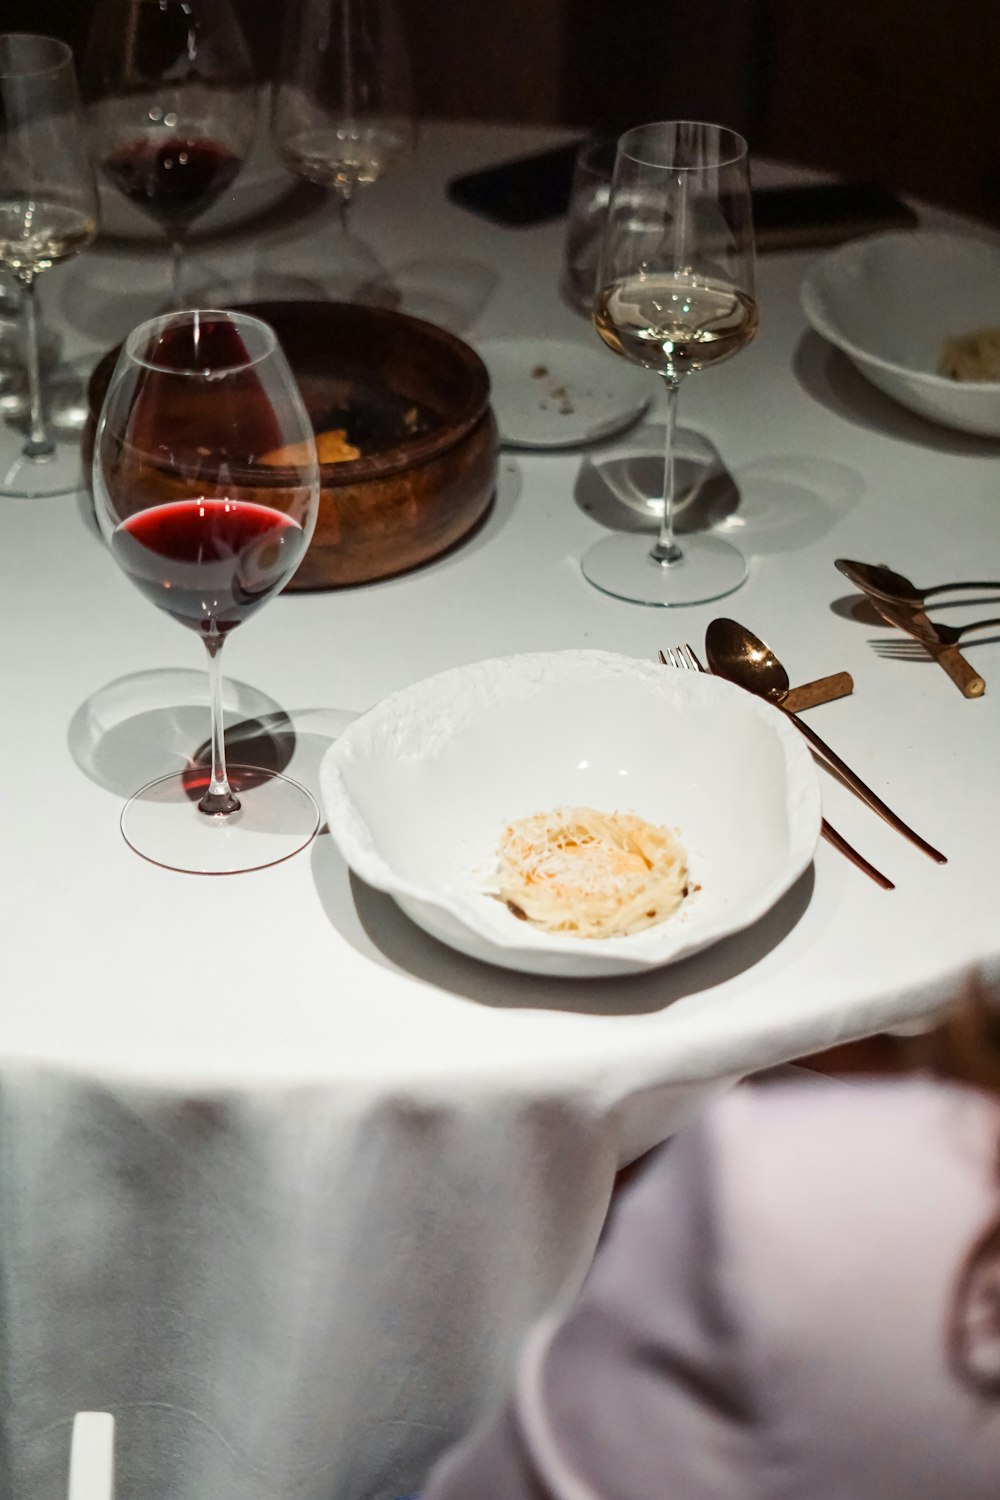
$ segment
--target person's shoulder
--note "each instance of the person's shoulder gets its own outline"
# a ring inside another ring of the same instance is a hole
[[[915,1132],[948,1138],[957,1120],[969,1120],[979,1125],[1000,1114],[999,1102],[974,1088],[929,1077],[875,1077],[847,1082],[833,1081],[817,1076],[816,1081],[807,1078],[743,1084],[729,1092],[706,1117],[712,1136],[721,1143],[729,1139],[744,1140],[749,1133],[763,1142],[769,1139],[792,1145],[798,1140],[807,1140],[813,1149],[825,1139],[834,1140],[841,1151],[855,1143],[869,1151],[877,1140],[905,1139],[912,1147]]]
[[[993,1192],[996,1144],[1000,1126],[1000,1102],[978,1090],[925,1077],[872,1080],[839,1084],[785,1082],[737,1087],[705,1116],[703,1152],[710,1161],[718,1192],[733,1204],[752,1204],[755,1211],[768,1205],[822,1201],[825,1213],[879,1195],[901,1207],[907,1201],[919,1206],[939,1192],[983,1201]]]

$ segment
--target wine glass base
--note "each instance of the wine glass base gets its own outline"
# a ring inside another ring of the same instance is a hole
[[[735,547],[718,537],[703,534],[687,535],[682,539],[682,560],[670,564],[660,563],[652,555],[649,535],[629,533],[607,537],[591,547],[581,560],[583,574],[591,584],[613,597],[648,606],[668,608],[703,603],[722,597],[736,590],[747,579],[748,563]]]
[[[30,499],[68,494],[80,491],[85,483],[79,435],[64,438],[53,433],[54,452],[48,457],[33,459],[25,455],[26,434],[5,423],[0,423],[0,496]]]
[[[132,849],[150,862],[178,872],[209,875],[242,873],[271,866],[296,854],[311,842],[320,826],[320,811],[312,795],[298,783],[282,775],[250,767],[229,767],[229,782],[242,803],[238,811],[225,816],[204,814],[197,806],[211,779],[207,768],[199,768],[162,777],[139,789],[126,804],[121,817],[121,832]]]

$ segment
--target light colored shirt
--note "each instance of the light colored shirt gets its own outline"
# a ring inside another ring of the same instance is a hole
[[[999,1211],[997,1103],[971,1090],[927,1081],[899,1081],[835,1088],[783,1084],[739,1088],[663,1149],[624,1199],[579,1299],[535,1329],[522,1356],[515,1393],[503,1411],[436,1466],[424,1500],[739,1500],[749,1496],[804,1500],[997,1500],[1000,1495],[1000,1403],[970,1391],[949,1368],[946,1344],[955,1280],[970,1246]]]

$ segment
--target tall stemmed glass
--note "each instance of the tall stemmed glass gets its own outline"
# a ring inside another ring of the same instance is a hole
[[[349,212],[358,190],[376,182],[414,146],[415,132],[411,71],[407,46],[393,0],[293,0],[288,9],[278,80],[273,97],[272,134],[279,155],[293,173],[334,191],[341,233],[335,270],[342,280],[381,269],[371,251],[349,235]]]
[[[175,310],[185,306],[182,271],[185,242],[192,225],[231,187],[253,142],[258,97],[250,54],[230,0],[100,0],[93,14],[81,80],[89,111],[96,158],[106,179],[165,232],[171,247],[170,304]]]
[[[83,249],[96,236],[98,216],[96,190],[83,127],[72,50],[58,39],[28,34],[0,35],[0,263],[20,285],[29,400],[27,437],[5,423],[0,440],[0,494],[34,497],[70,492],[81,486],[78,434],[72,442],[61,442],[47,420],[40,368],[36,279],[41,273]]]
[[[747,146],[743,138],[725,127],[697,122],[659,122],[630,129],[619,141],[602,246],[594,320],[599,336],[616,354],[660,374],[666,395],[663,512],[659,535],[652,549],[640,533],[616,534],[595,544],[584,556],[581,567],[588,580],[606,593],[637,603],[660,606],[693,604],[724,596],[742,584],[747,571],[744,557],[723,538],[706,533],[688,533],[680,545],[674,531],[674,437],[678,391],[684,376],[736,355],[756,333],[755,261]]]
[[[153,320],[135,328],[123,346],[105,399],[95,441],[93,484],[98,520],[114,559],[147,599],[200,636],[209,654],[212,767],[193,762],[184,773],[162,777],[134,794],[122,813],[121,828],[130,846],[153,862],[178,870],[217,874],[259,868],[285,859],[310,841],[319,825],[318,807],[306,789],[280,774],[225,765],[220,656],[228,634],[279,592],[301,562],[315,526],[320,492],[314,432],[292,374],[270,325],[245,314],[194,309]]]

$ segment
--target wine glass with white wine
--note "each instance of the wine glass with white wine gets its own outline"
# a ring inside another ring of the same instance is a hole
[[[26,33],[0,34],[0,265],[9,273],[20,292],[28,398],[27,411],[6,413],[0,432],[0,494],[30,498],[71,492],[82,486],[79,433],[60,436],[47,419],[40,363],[36,281],[40,274],[79,252],[96,237],[98,218],[97,195],[81,112],[72,50],[59,39]]]
[[[279,73],[273,95],[272,135],[280,157],[294,174],[334,192],[340,231],[333,268],[338,284],[348,292],[382,270],[373,252],[350,232],[350,211],[358,192],[374,184],[413,149],[416,133],[409,54],[394,0],[294,0],[288,8]]]
[[[755,260],[747,145],[741,136],[720,125],[685,121],[644,124],[626,132],[619,140],[602,245],[594,321],[599,335],[615,353],[660,375],[666,395],[663,506],[660,530],[652,549],[642,533],[615,534],[596,543],[581,559],[587,580],[608,594],[637,603],[667,607],[705,602],[733,592],[746,578],[746,560],[728,541],[709,532],[686,533],[681,545],[674,529],[674,436],[678,388],[687,375],[728,359],[746,346],[756,333]]]

